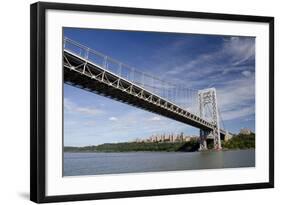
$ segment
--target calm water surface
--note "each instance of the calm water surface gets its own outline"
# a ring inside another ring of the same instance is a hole
[[[113,153],[64,153],[64,176],[90,175],[103,174],[131,173],[142,172],[188,170],[202,169],[223,168],[250,167],[255,167],[255,149],[250,149],[248,150],[221,151],[199,152],[145,152]]]

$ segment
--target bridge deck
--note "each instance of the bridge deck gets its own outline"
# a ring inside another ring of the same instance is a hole
[[[104,69],[100,66],[81,57],[65,49],[64,52],[64,82],[91,92],[97,93],[134,106],[176,120],[204,130],[210,130],[214,127],[212,124],[182,108],[163,98],[150,92],[131,82]],[[221,129],[221,134],[225,136],[225,131]]]

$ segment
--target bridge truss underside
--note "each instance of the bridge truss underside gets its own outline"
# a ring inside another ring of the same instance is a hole
[[[73,86],[117,100],[154,113],[170,118],[206,131],[214,130],[212,124],[182,108],[144,89],[139,86],[108,71],[95,64],[84,59],[68,51],[64,50],[64,82]],[[224,137],[225,131],[221,129],[221,136]]]

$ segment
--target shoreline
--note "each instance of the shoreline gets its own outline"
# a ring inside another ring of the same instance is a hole
[[[230,149],[212,150],[212,149],[201,151],[64,151],[64,153],[193,153],[200,152],[202,153],[207,152],[211,152],[230,151],[234,151],[251,150],[255,150],[255,148],[248,148],[242,149],[236,148],[238,149]]]
[[[162,143],[154,142],[147,143],[143,142],[139,143],[140,142],[130,142],[110,143],[106,143],[98,145],[82,146],[84,147],[67,146],[63,147],[63,151],[66,152],[97,153],[101,152],[105,153],[109,152],[121,152],[119,153],[126,152],[195,152],[199,151],[200,145],[199,140],[191,140],[187,142],[182,141],[178,142],[160,142]],[[232,150],[255,149],[255,134],[254,133],[247,135],[241,134],[237,135],[226,141],[221,142],[222,151]],[[207,146],[207,150],[201,151],[199,152],[208,152],[219,151],[213,149],[213,142],[209,142]]]

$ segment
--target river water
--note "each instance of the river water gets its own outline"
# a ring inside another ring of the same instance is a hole
[[[221,151],[199,152],[138,152],[116,153],[64,153],[64,176],[92,175],[107,174],[129,173],[146,172],[171,171],[182,170],[210,169],[217,168],[255,167],[255,149],[249,149],[247,150],[235,150]]]

